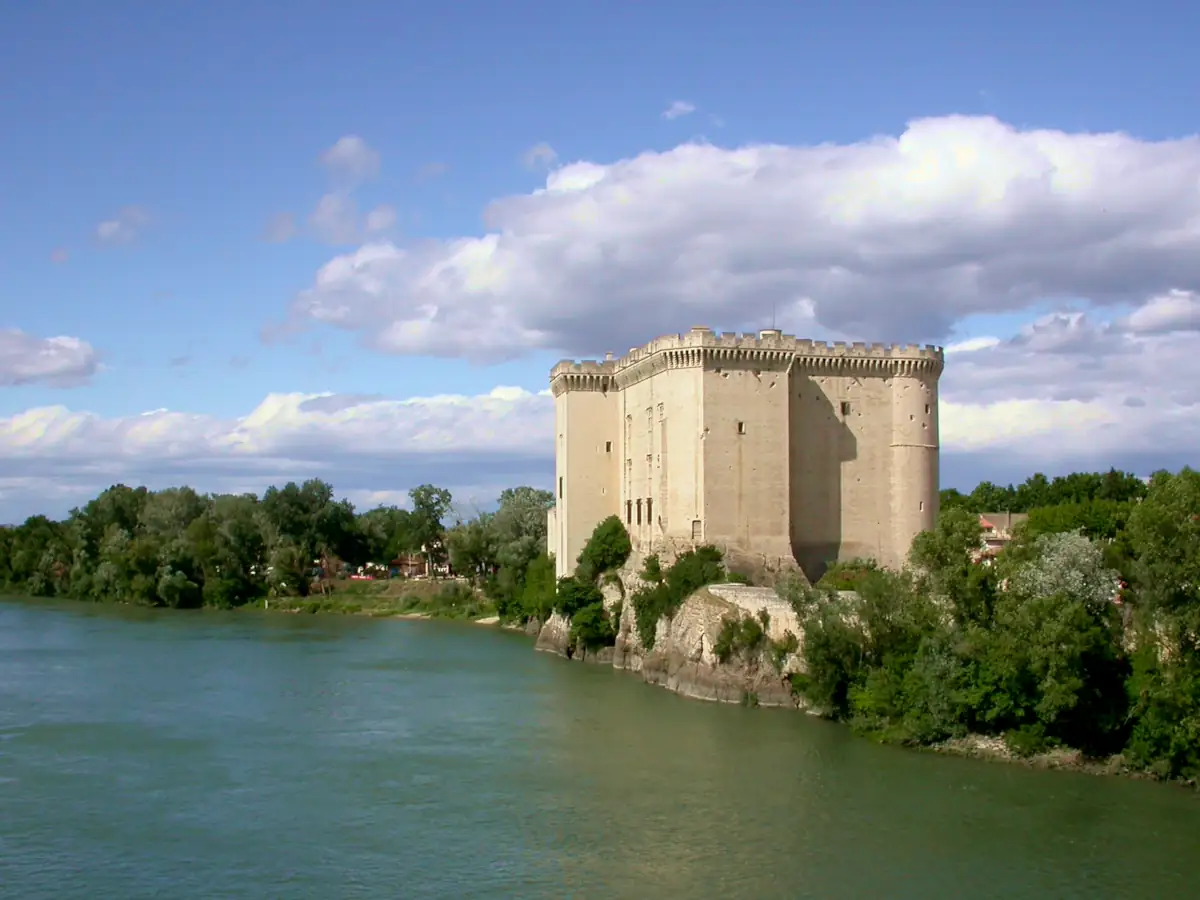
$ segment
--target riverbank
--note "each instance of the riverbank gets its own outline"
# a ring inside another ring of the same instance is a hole
[[[484,624],[499,624],[495,606],[467,583],[454,580],[439,581],[394,579],[374,581],[342,579],[328,585],[327,592],[311,594],[307,597],[289,596],[266,597],[232,608],[234,612],[246,611],[309,615],[353,615],[377,618],[420,618],[480,621]],[[81,603],[97,602],[68,596],[60,596],[55,599]],[[36,597],[14,593],[14,596],[36,602]]]

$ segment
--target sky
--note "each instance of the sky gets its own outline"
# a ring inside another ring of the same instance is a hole
[[[409,487],[431,481],[481,509],[511,484],[551,485],[553,414],[547,371],[560,358],[599,358],[699,324],[736,332],[770,326],[820,340],[939,343],[948,351],[940,396],[943,487],[1116,467],[1142,473],[1196,463],[1200,431],[1200,79],[1193,69],[1200,8],[1179,3],[829,4],[463,0],[449,3],[48,1],[0,6],[0,522],[65,513],[114,482],[255,493],[293,478],[323,477],[360,507],[402,501]]]

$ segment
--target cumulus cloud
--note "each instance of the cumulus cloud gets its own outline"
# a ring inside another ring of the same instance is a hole
[[[412,485],[432,481],[487,503],[503,487],[519,483],[546,485],[552,477],[553,402],[547,393],[500,387],[480,396],[443,396],[395,400],[372,395],[274,393],[242,418],[232,419],[160,410],[123,418],[105,418],[59,406],[33,409],[0,422],[0,520],[16,518],[70,493],[77,503],[116,480],[160,487],[185,482],[204,490],[254,490],[289,479],[324,477],[352,498],[400,496]],[[1189,332],[1142,334],[1085,313],[1070,310],[1043,316],[1007,336],[981,337],[959,343],[947,356],[940,403],[943,485],[968,489],[981,480],[1020,481],[1037,471],[1053,474],[1114,466],[1138,473],[1196,463],[1195,448],[1200,445],[1200,347]]]
[[[449,395],[399,400],[328,394],[273,394],[242,418],[230,419],[162,410],[120,418],[107,418],[58,406],[32,409],[0,421],[0,521],[13,521],[56,504],[55,515],[118,481],[161,487],[184,483],[209,491],[260,491],[273,482],[323,476],[349,496],[400,496],[412,486],[430,481],[489,501],[504,487],[519,483],[549,483],[552,467],[553,404],[548,396],[505,386],[476,396]]]
[[[295,217],[290,213],[283,212],[274,215],[269,219],[262,233],[262,239],[270,243],[284,243],[293,237],[296,233]]]
[[[320,161],[329,171],[334,178],[352,184],[367,180],[377,175],[380,167],[380,157],[377,151],[370,147],[363,138],[356,135],[347,135],[342,137],[331,147],[321,154]]]
[[[150,219],[149,213],[143,208],[138,206],[125,206],[119,210],[114,217],[100,222],[96,227],[95,232],[96,238],[103,244],[109,245],[126,244],[132,242],[149,223]]]
[[[661,114],[663,119],[672,120],[685,116],[695,111],[696,107],[687,101],[677,100],[671,103]]]
[[[1193,291],[1173,290],[1155,297],[1121,322],[1122,326],[1135,333],[1158,334],[1180,331],[1200,332],[1200,295]]]
[[[574,355],[626,348],[701,321],[727,328],[812,312],[812,331],[857,339],[940,342],[949,339],[957,322],[970,315],[1021,311],[1056,296],[1082,298],[1101,306],[1200,288],[1200,138],[1148,142],[1125,135],[1017,129],[987,116],[913,120],[899,137],[883,136],[847,145],[722,147],[692,143],[609,163],[580,162],[554,168],[537,191],[497,200],[484,212],[488,233],[434,241],[417,248],[372,244],[330,261],[292,308],[296,320],[330,322],[354,331],[388,352],[416,353],[433,343],[444,353],[479,356],[478,334],[501,333],[508,356],[543,347]]]
[[[76,385],[89,379],[99,368],[98,355],[90,344],[75,337],[64,336],[40,338],[14,328],[0,329],[0,386],[11,386],[40,383],[63,387]]]
[[[364,225],[365,232],[372,233],[386,231],[394,226],[397,220],[397,216],[395,208],[389,205],[380,205],[369,212],[366,217]]]
[[[557,152],[548,144],[543,142],[533,145],[522,154],[522,162],[528,169],[536,169],[547,168],[553,165],[558,159]]]

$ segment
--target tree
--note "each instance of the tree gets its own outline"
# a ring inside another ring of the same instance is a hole
[[[412,506],[411,519],[413,536],[431,564],[438,561],[444,552],[443,545],[445,531],[443,520],[451,508],[452,496],[449,490],[428,484],[424,484],[411,489],[409,493]]]
[[[475,519],[456,526],[446,533],[445,542],[450,564],[455,572],[470,577],[474,585],[480,578],[491,574],[497,565],[498,540],[493,524],[493,516],[482,514]]]

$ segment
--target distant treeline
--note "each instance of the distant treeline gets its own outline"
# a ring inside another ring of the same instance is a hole
[[[60,522],[38,515],[13,528],[0,528],[0,588],[29,595],[180,608],[241,606],[271,595],[305,596],[314,588],[314,578],[371,563],[385,566],[403,555],[419,555],[432,566],[445,563],[474,580],[509,616],[519,615],[528,570],[553,592],[553,565],[546,557],[546,512],[553,503],[552,493],[524,486],[503,491],[497,511],[446,526],[453,500],[449,490],[426,484],[410,490],[410,509],[382,506],[359,514],[348,501],[336,499],[330,484],[316,479],[268,489],[263,495],[203,495],[187,487],[153,491],[116,484]]]

